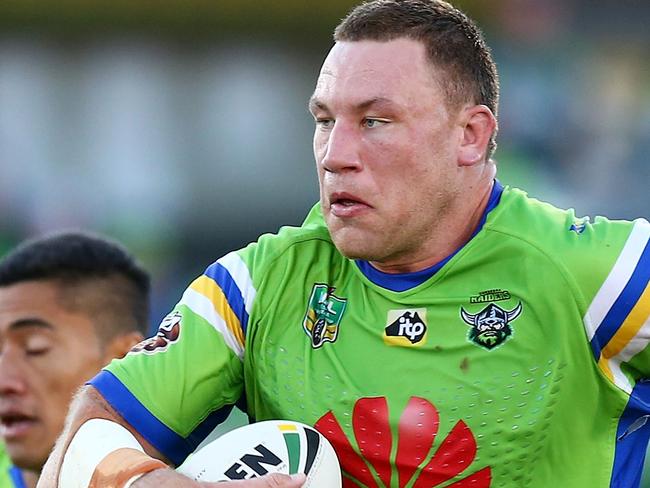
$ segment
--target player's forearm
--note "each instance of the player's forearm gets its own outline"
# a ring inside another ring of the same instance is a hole
[[[90,484],[82,483],[82,486],[94,486],[106,488],[122,488],[127,481],[139,476],[130,486],[134,488],[164,488],[169,487],[198,488],[300,488],[306,479],[304,475],[289,476],[274,474],[250,480],[220,483],[199,483],[178,473],[157,460],[167,461],[120,417],[94,388],[89,386],[83,388],[72,403],[65,428],[58,441],[43,470],[37,488],[58,488],[60,479],[75,479],[74,485],[79,486],[79,470],[85,471]],[[117,439],[128,439],[127,443]]]
[[[153,471],[144,475],[131,484],[131,488],[173,488],[177,487],[190,488],[199,488],[203,485],[188,478],[178,473],[169,467],[168,469],[161,469]]]
[[[156,450],[136,433],[132,431],[126,422],[111,408],[100,394],[91,386],[83,387],[72,403],[64,429],[44,467],[37,488],[58,488],[61,468],[70,443],[82,425],[92,419],[105,419],[115,423],[117,428],[123,427],[131,432],[137,440],[138,447],[144,450],[148,456],[166,461]],[[88,450],[92,449],[93,445],[88,445]]]

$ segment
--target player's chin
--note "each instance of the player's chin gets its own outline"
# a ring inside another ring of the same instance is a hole
[[[347,227],[330,232],[333,242],[341,254],[350,259],[358,259],[372,261],[375,257],[376,253],[374,244],[375,240],[369,233],[353,228]]]
[[[32,471],[40,472],[50,453],[52,447],[55,441],[48,442],[47,437],[42,431],[42,429],[33,429],[36,431],[31,433],[18,440],[14,439],[5,443],[6,450],[13,463],[20,468]]]
[[[32,446],[26,446],[22,445],[20,446],[13,446],[13,449],[7,449],[13,464],[22,469],[36,472],[40,472],[48,457],[49,451],[42,453],[39,451],[43,448],[40,445],[37,449]]]

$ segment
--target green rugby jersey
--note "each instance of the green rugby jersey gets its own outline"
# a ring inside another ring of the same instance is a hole
[[[317,206],[300,228],[285,228],[217,261],[189,286],[173,312],[164,319],[156,336],[138,345],[124,360],[115,361],[91,382],[122,415],[175,463],[180,463],[228,412],[232,404],[242,405],[253,419],[292,419],[314,425],[333,443],[344,471],[344,487],[482,488],[615,487],[637,486],[650,430],[645,422],[650,412],[649,354],[650,320],[650,224],[643,219],[635,222],[577,219],[574,214],[527,197],[522,191],[501,187],[497,181],[481,225],[470,241],[446,260],[425,271],[399,275],[382,274],[367,263],[346,259],[334,247]]]
[[[0,488],[13,488],[13,484],[11,481],[9,474],[9,470],[11,466],[11,463],[5,449],[4,445],[0,441]]]
[[[21,472],[17,467],[13,466],[6,450],[6,448],[2,442],[0,442],[0,488],[25,488],[26,486]]]

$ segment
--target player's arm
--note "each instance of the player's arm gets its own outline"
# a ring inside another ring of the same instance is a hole
[[[588,264],[588,270],[574,271],[574,275],[588,274],[578,281],[581,285],[588,304],[583,321],[591,349],[597,364],[603,374],[622,391],[634,398],[646,390],[647,380],[650,376],[650,324],[648,320],[650,311],[650,223],[640,218],[632,223],[619,221],[612,222],[597,218],[592,229],[606,228],[600,232],[605,235],[598,240],[600,254]],[[582,261],[578,261],[578,266],[584,265]]]
[[[114,422],[117,428],[121,427],[128,430],[135,438],[146,455],[154,459],[162,460],[167,464],[167,460],[148,442],[144,439],[127,424],[92,386],[84,386],[72,403],[64,429],[56,444],[54,449],[44,467],[37,487],[57,487],[61,470],[70,443],[84,423],[92,419],[104,419]],[[92,450],[96,446],[88,445],[88,451]]]
[[[85,386],[72,404],[65,428],[45,466],[38,484],[38,488],[52,488],[60,486],[59,480],[70,479],[71,473],[79,484],[74,486],[92,486],[107,488],[121,488],[130,481],[133,488],[147,488],[216,486],[216,483],[199,483],[181,475],[171,468],[168,460],[121,417],[92,386]],[[297,488],[303,485],[304,476],[292,477],[281,475],[274,475],[248,481],[219,483],[219,488]],[[114,427],[102,421],[102,430],[96,430],[97,437],[93,437],[93,428],[89,422],[95,419],[103,419],[114,423]],[[67,488],[68,483],[63,481],[60,488]],[[90,483],[80,480],[90,478]],[[86,473],[79,472],[85,469]],[[132,437],[129,441],[129,433]]]

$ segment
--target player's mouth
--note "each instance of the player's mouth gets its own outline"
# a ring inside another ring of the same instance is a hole
[[[31,428],[37,423],[37,417],[30,416],[16,410],[6,411],[0,412],[0,437],[4,438],[7,442],[25,436]]]
[[[346,218],[355,217],[372,208],[369,204],[360,198],[352,194],[344,192],[338,192],[332,194],[329,199],[330,203],[330,213],[335,216],[341,218]]]

